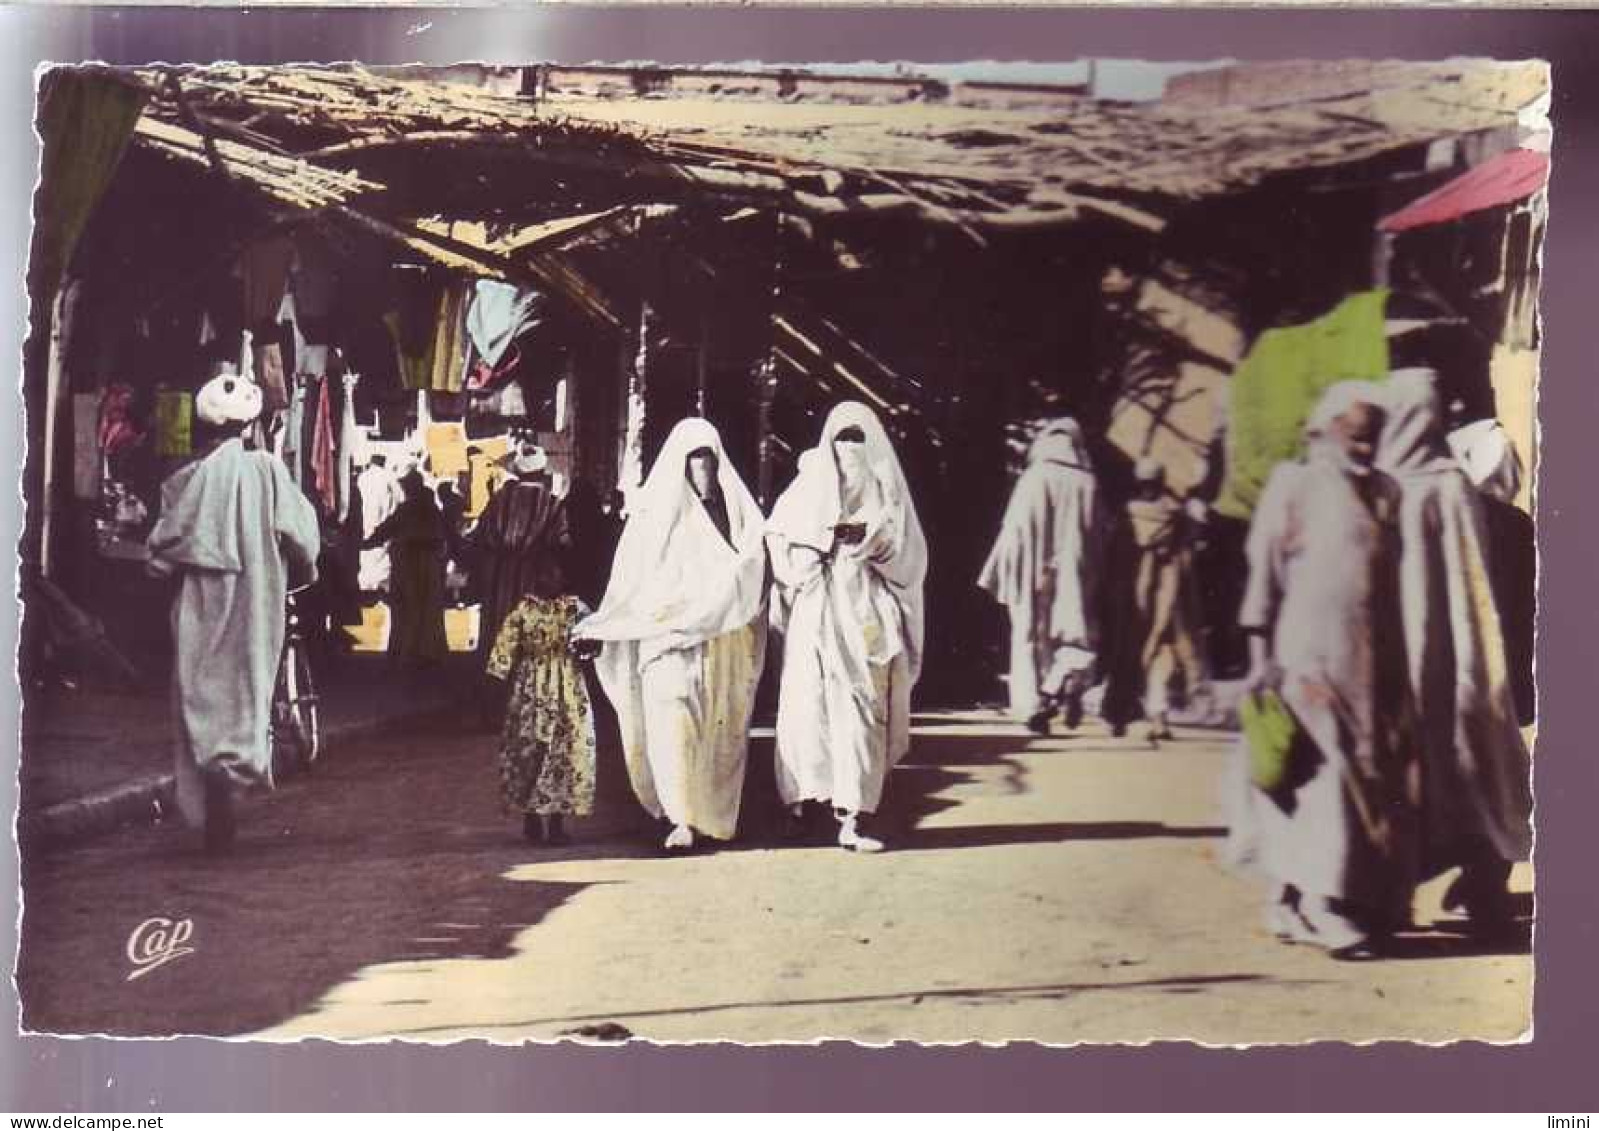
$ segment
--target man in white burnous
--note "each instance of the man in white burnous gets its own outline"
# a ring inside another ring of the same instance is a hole
[[[173,692],[176,727],[176,799],[180,813],[190,824],[203,825],[207,850],[224,851],[235,837],[235,795],[246,786],[272,784],[269,714],[286,630],[286,600],[292,570],[300,584],[313,580],[321,538],[316,513],[282,462],[268,452],[246,449],[244,433],[262,412],[261,390],[253,382],[226,374],[209,381],[196,395],[198,458],[172,474],[162,487],[161,513],[148,539],[151,572],[178,580],[172,615],[175,656]]]
[[[839,821],[838,845],[859,852],[880,852],[884,842],[862,831],[859,819],[877,811],[888,772],[909,749],[910,693],[920,674],[923,656],[923,586],[928,562],[925,538],[899,460],[878,418],[864,405],[846,401],[829,413],[819,444],[801,457],[797,477],[777,502],[766,530],[775,583],[774,622],[784,634],[784,656],[777,721],[776,764],[780,798],[796,817],[805,801],[830,803]]]

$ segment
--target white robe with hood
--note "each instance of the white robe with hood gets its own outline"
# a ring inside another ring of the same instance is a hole
[[[786,804],[817,799],[849,812],[872,813],[878,807],[887,773],[909,749],[911,690],[920,676],[923,654],[923,587],[928,559],[924,535],[897,456],[876,416],[864,405],[847,401],[828,416],[819,444],[801,457],[797,478],[778,500],[767,527],[777,591],[774,622],[784,634],[784,658],[777,723],[777,776],[780,795]],[[865,476],[849,500],[832,444],[841,431],[853,426],[865,435]],[[864,523],[867,535],[860,545],[834,545],[834,527],[843,523]]]
[[[997,539],[977,583],[1008,609],[1012,631],[1011,665],[1008,679],[1011,710],[1016,719],[1029,719],[1039,710],[1043,697],[1059,695],[1068,677],[1093,668],[1098,644],[1098,626],[1095,614],[1097,486],[1077,423],[1067,417],[1048,422],[1030,447],[1027,467],[1015,484]]]
[[[1439,400],[1431,370],[1396,370],[1385,387],[1386,420],[1376,464],[1400,485],[1401,591],[1409,670],[1424,751],[1422,788],[1425,865],[1430,874],[1460,863],[1464,837],[1483,837],[1505,861],[1527,860],[1531,847],[1530,759],[1520,730],[1506,663],[1504,639],[1492,592],[1483,504],[1443,436]]]
[[[179,576],[180,588],[171,613],[175,646],[176,791],[178,807],[184,818],[197,824],[204,819],[203,769],[216,763],[238,782],[271,784],[270,709],[285,633],[285,605],[291,567],[298,583],[312,580],[321,539],[316,514],[282,462],[266,452],[247,451],[239,439],[222,442],[210,455],[175,472],[163,485],[161,513],[148,539],[153,573]]]
[[[761,510],[725,454],[717,429],[703,419],[689,418],[675,426],[638,494],[619,544],[607,590],[597,612],[574,628],[574,637],[604,642],[596,672],[618,716],[629,777],[640,803],[651,815],[719,839],[730,839],[736,832],[747,758],[748,731],[755,690],[764,665],[766,568]],[[687,479],[687,456],[704,447],[716,453],[718,482],[728,515],[729,536],[724,538]]]

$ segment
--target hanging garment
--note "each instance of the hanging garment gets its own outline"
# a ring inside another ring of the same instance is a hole
[[[466,283],[459,282],[446,287],[440,300],[437,322],[431,354],[431,366],[426,388],[436,393],[459,393],[463,390],[467,361],[466,310],[470,292]]]
[[[296,260],[290,291],[298,314],[308,323],[324,323],[332,312],[337,280],[335,261],[324,241],[312,235],[302,235],[296,242]],[[325,343],[324,338],[308,333],[308,339]],[[302,332],[308,328],[302,324]]]
[[[96,393],[77,393],[72,396],[73,416],[73,473],[74,497],[80,500],[96,500],[100,497],[103,460],[98,439],[100,411],[100,395]]]
[[[271,783],[270,705],[281,656],[285,626],[284,610],[291,569],[297,580],[310,579],[321,542],[315,513],[278,461],[265,452],[249,452],[237,438],[173,474],[163,486],[161,513],[148,539],[152,571],[181,578],[172,616],[175,656],[176,756],[177,804],[185,819],[197,823],[205,819],[203,772],[213,767],[239,783]]]
[[[241,254],[238,272],[243,282],[245,325],[254,328],[264,323],[275,323],[286,291],[294,256],[294,244],[286,237],[275,237],[250,246]]]
[[[1248,519],[1264,484],[1278,463],[1299,458],[1305,451],[1302,429],[1310,411],[1326,388],[1343,380],[1384,380],[1389,366],[1385,316],[1386,289],[1352,295],[1326,316],[1304,325],[1265,331],[1236,369],[1231,383],[1228,421],[1226,478],[1215,509],[1231,518]]]
[[[478,356],[491,372],[498,366],[515,339],[540,320],[545,303],[543,296],[536,291],[491,280],[478,280],[468,313],[467,330]]]
[[[317,382],[316,407],[313,441],[310,452],[313,488],[325,514],[337,512],[337,446],[330,389],[330,377]]]
[[[649,814],[718,839],[730,839],[736,831],[746,767],[749,721],[765,655],[765,557],[760,509],[726,455],[718,432],[708,421],[696,418],[680,421],[668,436],[650,474],[637,494],[600,610],[575,628],[576,636],[604,642],[595,670],[620,722],[627,769],[637,798]],[[687,477],[687,458],[699,449],[709,449],[717,459],[716,489],[729,515],[728,535],[721,534]]]
[[[520,377],[523,355],[519,346],[513,344],[497,365],[493,366],[475,356],[470,359],[466,381],[467,388],[474,392],[486,392],[499,388]]]
[[[336,456],[336,517],[341,524],[349,515],[354,484],[354,464],[358,451],[365,444],[365,435],[357,423],[355,411],[355,390],[360,379],[356,373],[346,373],[342,379],[343,393]]]
[[[102,454],[109,458],[114,457],[136,445],[144,438],[144,433],[137,428],[132,418],[133,392],[132,387],[124,383],[114,383],[106,388],[101,398],[98,431],[98,445]]]
[[[290,396],[290,403],[285,415],[280,456],[287,467],[294,482],[303,487],[306,481],[305,466],[305,425],[308,390],[308,381],[301,376],[294,380]]]
[[[253,364],[256,383],[261,386],[263,394],[263,411],[269,413],[281,411],[289,406],[289,397],[281,346],[275,341],[257,341],[253,346]]]
[[[977,583],[1007,609],[1013,630],[1009,690],[1012,714],[1023,721],[1032,717],[1043,703],[1060,699],[1071,679],[1093,670],[1098,642],[1097,581],[1098,488],[1078,424],[1067,417],[1048,422],[1030,447],[1027,467],[1015,484],[997,539]]]
[[[785,636],[777,722],[778,789],[785,804],[817,799],[854,814],[876,812],[888,772],[910,748],[910,692],[920,676],[923,656],[923,590],[928,558],[925,537],[896,453],[875,414],[864,405],[846,401],[829,414],[819,443],[801,457],[797,477],[778,499],[767,529],[777,596],[773,620]],[[864,536],[852,543],[839,539],[839,526],[864,526]],[[865,443],[844,443],[838,436],[847,429],[859,431]]]
[[[193,396],[187,391],[166,389],[158,392],[156,399],[156,446],[157,454],[164,457],[188,457],[192,449]]]

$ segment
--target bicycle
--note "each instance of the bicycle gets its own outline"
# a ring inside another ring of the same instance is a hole
[[[296,598],[308,586],[289,589],[286,602],[286,632],[273,696],[270,725],[274,773],[289,773],[312,770],[322,752],[319,702]]]

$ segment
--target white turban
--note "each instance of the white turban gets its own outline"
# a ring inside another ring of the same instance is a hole
[[[213,426],[239,425],[251,423],[260,415],[262,408],[262,393],[260,387],[241,377],[225,373],[209,380],[198,392],[195,403],[196,413],[200,420]]]

